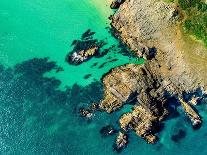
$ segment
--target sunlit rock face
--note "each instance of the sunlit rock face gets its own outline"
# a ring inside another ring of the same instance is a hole
[[[184,38],[182,31],[179,27],[182,21],[182,13],[177,5],[172,3],[166,3],[162,1],[150,0],[126,0],[112,18],[112,26],[117,30],[120,35],[120,38],[136,53],[138,57],[143,57],[147,59],[146,63],[142,66],[138,65],[127,65],[116,68],[110,71],[103,79],[105,93],[104,94],[104,98],[100,104],[100,107],[110,113],[116,111],[126,104],[129,104],[131,100],[135,105],[133,108],[132,112],[124,114],[119,121],[121,128],[126,131],[130,130],[134,130],[138,136],[142,137],[149,143],[154,143],[157,139],[155,135],[160,129],[157,128],[170,112],[167,107],[170,99],[174,98],[183,108],[190,120],[194,129],[200,126],[202,122],[201,118],[199,115],[185,98],[183,94],[189,94],[192,92],[197,92],[198,89],[201,90],[201,94],[197,93],[199,99],[205,98],[205,92],[207,84],[206,63],[202,67],[200,64],[192,63],[186,46],[189,45],[189,41]],[[202,44],[197,43],[189,49],[191,51],[200,45],[200,52],[206,51],[205,47]],[[198,53],[195,57],[201,57]],[[207,59],[206,54],[203,59]],[[198,67],[197,71],[194,67]],[[173,139],[177,139],[176,135]]]
[[[201,86],[205,91],[207,83],[207,75],[206,71],[207,65],[206,61],[207,59],[207,51],[203,44],[192,40],[183,35],[183,30],[181,27],[183,17],[182,12],[176,4],[172,3],[166,3],[162,1],[150,0],[144,0],[146,1],[138,0],[128,0],[123,4],[121,5],[119,9],[113,17],[112,24],[120,33],[122,39],[132,50],[137,51],[142,51],[145,46],[152,48],[152,47],[156,48],[157,52],[156,59],[159,63],[162,77],[171,81],[175,84],[175,86],[186,91],[190,91],[195,89]]]

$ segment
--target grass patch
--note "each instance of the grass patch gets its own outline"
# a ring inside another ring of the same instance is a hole
[[[181,8],[184,12],[186,16],[185,20],[183,24],[183,29],[184,27],[185,32],[196,37],[196,39],[201,40],[202,40],[206,47],[207,47],[207,4],[204,2],[200,0],[178,0],[178,3]]]

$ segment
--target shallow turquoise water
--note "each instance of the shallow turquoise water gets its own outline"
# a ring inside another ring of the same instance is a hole
[[[70,45],[74,39],[79,39],[84,32],[88,29],[95,31],[97,39],[103,39],[107,38],[107,46],[114,45],[118,45],[118,41],[112,37],[105,27],[109,25],[108,16],[113,13],[109,8],[109,1],[91,0],[14,0],[11,2],[7,0],[0,0],[0,62],[2,66],[0,66],[0,154],[65,154],[74,155],[117,154],[112,151],[112,146],[115,136],[107,137],[102,137],[98,131],[105,125],[110,124],[117,126],[117,120],[122,113],[130,110],[130,106],[125,106],[125,108],[111,115],[104,113],[96,113],[92,120],[86,120],[80,117],[77,112],[81,106],[86,106],[93,102],[97,102],[101,99],[103,94],[100,79],[102,75],[112,68],[127,63],[141,63],[141,62],[123,55],[115,50],[111,50],[106,56],[99,58],[93,58],[89,61],[79,66],[72,66],[65,62],[65,56],[72,48]],[[127,154],[131,155],[136,154],[144,155],[153,154],[165,154],[169,155],[182,154],[207,154],[205,147],[207,143],[207,124],[206,126],[207,107],[203,105],[199,107],[205,121],[202,128],[197,131],[193,131],[183,114],[176,118],[166,121],[164,130],[160,134],[160,142],[155,145],[148,145],[143,140],[131,133],[128,147],[120,154]],[[186,137],[177,143],[173,142],[170,137],[180,129],[186,130]],[[112,63],[108,62],[103,68],[99,68],[100,65],[108,61],[109,56],[119,60]],[[56,65],[61,66],[65,71],[56,73]],[[88,79],[82,78],[89,73],[93,75]],[[90,67],[98,61],[97,67]]]
[[[37,58],[44,57],[48,57],[62,67],[65,71],[55,75],[55,77],[61,80],[63,87],[66,85],[71,86],[75,83],[82,85],[86,85],[90,83],[95,79],[97,80],[111,68],[125,63],[129,63],[129,58],[113,51],[105,57],[101,59],[93,59],[90,61],[77,67],[69,65],[64,61],[66,55],[71,49],[70,45],[74,39],[79,39],[84,32],[88,29],[96,32],[96,38],[103,39],[107,38],[108,45],[117,44],[117,40],[111,37],[105,27],[109,25],[108,17],[113,12],[109,9],[105,11],[99,6],[101,1],[95,0],[91,1],[87,0],[65,0],[59,1],[57,0],[53,1],[47,0],[43,1],[37,0],[15,0],[11,5],[9,1],[3,0],[1,2],[1,34],[0,40],[1,44],[0,49],[0,60],[4,65],[11,66],[30,58],[37,57]],[[94,63],[99,61],[99,65],[107,61],[107,57],[111,56],[120,59],[114,63],[110,63],[102,69],[89,67]],[[82,80],[85,75],[89,73],[93,76],[87,80]],[[100,5],[106,6],[109,2],[104,2]],[[51,74],[46,74],[49,76],[54,76],[52,72]],[[19,56],[13,56],[17,54]]]

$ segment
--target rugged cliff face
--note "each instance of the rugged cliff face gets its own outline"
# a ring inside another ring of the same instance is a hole
[[[169,112],[167,108],[168,100],[173,97],[182,105],[186,113],[189,117],[194,127],[198,127],[201,123],[201,119],[188,102],[191,99],[196,96],[193,96],[187,101],[182,94],[194,91],[199,88],[202,93],[198,95],[201,99],[207,90],[207,51],[203,44],[192,39],[188,36],[184,35],[180,26],[184,17],[181,10],[176,4],[163,2],[158,0],[126,0],[120,7],[113,17],[112,20],[112,26],[120,33],[120,37],[126,45],[127,45],[136,53],[138,57],[143,57],[147,59],[146,63],[143,65],[138,65],[132,64],[119,67],[112,70],[102,79],[105,86],[105,97],[100,104],[100,108],[105,110],[110,113],[122,107],[124,104],[131,103],[136,104],[131,112],[123,115],[120,119],[120,125],[123,130],[126,131],[130,129],[135,131],[137,135],[141,136],[150,143],[154,143],[156,140],[156,133],[159,129],[157,128]]]
[[[189,91],[198,87],[202,87],[206,89],[207,79],[207,75],[206,71],[207,65],[206,61],[207,59],[207,51],[202,43],[197,43],[191,39],[184,36],[180,27],[183,17],[179,7],[172,3],[165,3],[161,1],[155,0],[127,0],[120,8],[114,16],[113,19],[112,25],[121,33],[121,37],[125,43],[135,51],[139,51],[143,44],[149,47],[155,47],[157,50],[157,54],[156,58],[163,68],[161,68],[162,72],[161,73],[163,77],[167,78],[171,81],[178,87],[184,90]]]

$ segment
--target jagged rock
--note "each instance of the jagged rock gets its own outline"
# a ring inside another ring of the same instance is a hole
[[[183,108],[187,115],[190,119],[192,123],[193,128],[196,129],[200,128],[200,127],[202,123],[202,121],[200,117],[194,109],[187,103],[182,99],[180,97],[179,100],[180,101],[182,106],[183,106]]]
[[[121,128],[126,131],[130,129],[136,132],[137,135],[145,139],[149,143],[154,143],[158,140],[155,134],[157,132],[157,128],[168,114],[167,105],[167,101],[169,97],[175,96],[175,97],[182,93],[182,90],[169,80],[161,76],[161,71],[159,66],[159,62],[153,59],[145,64],[141,65],[130,64],[118,67],[112,70],[103,78],[104,88],[104,98],[100,104],[100,108],[110,113],[120,108],[125,104],[126,104],[130,101],[135,103],[135,105],[132,112],[124,114],[119,120]],[[181,104],[190,118],[192,122],[193,127],[197,127],[202,123],[201,119],[197,113],[186,103],[185,103],[181,97],[179,97]],[[131,98],[129,97],[134,96]]]
[[[121,117],[119,121],[120,123],[121,128],[124,130],[131,129],[135,131],[137,135],[143,138],[149,143],[155,143],[157,139],[157,137],[153,134],[157,131],[154,131],[154,130],[153,124],[157,124],[155,123],[159,122],[159,118],[154,116],[151,111],[147,109],[147,107],[139,105],[139,106],[134,107],[134,110],[130,113],[125,114]]]
[[[104,98],[100,104],[100,108],[105,110],[109,113],[110,113],[118,109],[123,106],[123,104],[131,102],[137,97],[136,95],[137,91],[136,86],[138,84],[138,80],[137,82],[136,78],[139,75],[136,75],[136,71],[141,66],[133,66],[135,71],[135,72],[130,72],[132,71],[130,67],[122,67],[116,68],[109,74],[104,77],[103,82],[105,87]]]
[[[101,128],[100,132],[102,136],[106,136],[115,134],[117,132],[114,128],[114,127],[110,125],[106,125],[108,126],[103,126],[105,127]]]
[[[139,106],[135,106],[133,112],[125,114],[121,117],[120,121],[120,125],[123,130],[130,128],[136,132],[140,136],[146,139],[149,143],[153,143],[156,141],[156,137],[152,134],[148,134],[154,130],[153,124],[159,124],[168,113],[165,107],[166,99],[164,98],[166,89],[165,87],[161,87],[161,81],[155,76],[151,73],[151,69],[149,66],[141,65],[130,64],[124,66],[118,67],[114,69],[108,74],[103,78],[104,87],[105,93],[104,99],[100,102],[100,108],[110,113],[120,108],[125,104],[132,102],[135,104],[139,104]]]
[[[70,64],[78,65],[88,60],[93,57],[93,56],[97,54],[99,48],[98,47],[94,47],[86,50],[82,50],[77,52],[71,53],[73,54],[69,56],[68,61]]]
[[[181,91],[184,90],[188,92],[196,89],[201,86],[205,91],[207,87],[207,76],[206,71],[207,65],[206,61],[207,57],[207,50],[202,44],[193,42],[188,40],[183,37],[183,33],[179,23],[182,18],[182,14],[176,4],[170,3],[165,3],[164,1],[150,0],[126,0],[115,14],[112,19],[112,26],[119,32],[121,40],[140,56],[147,58],[149,55],[150,48],[156,48],[156,58],[152,60],[151,65],[158,65],[160,68],[160,76],[166,80],[174,84],[174,86],[180,89]],[[199,60],[201,61],[194,61]]]
[[[104,98],[100,103],[100,107],[110,113],[122,107],[129,100],[129,96],[134,93],[133,97],[133,101],[136,105],[131,113],[124,114],[120,119],[120,125],[123,130],[131,129],[150,143],[156,142],[156,138],[153,132],[155,132],[154,127],[162,121],[168,114],[166,107],[168,97],[179,96],[183,107],[187,114],[190,118],[194,127],[202,123],[201,119],[194,109],[192,109],[188,103],[184,103],[181,94],[184,92],[190,92],[199,88],[203,89],[205,93],[207,89],[207,76],[206,71],[207,65],[206,61],[207,55],[206,49],[199,43],[193,47],[187,48],[190,44],[182,37],[182,30],[180,30],[179,22],[181,18],[179,9],[174,3],[166,3],[162,1],[152,0],[126,0],[112,18],[112,25],[119,35],[119,38],[132,50],[136,53],[138,57],[143,57],[149,60],[143,65],[127,65],[116,68],[110,71],[107,75],[103,77],[104,89],[105,89]],[[195,59],[199,59],[204,60],[199,63]],[[189,56],[189,51],[194,54],[190,55]],[[194,59],[191,61],[192,55]]]
[[[117,135],[116,141],[113,147],[115,151],[119,152],[124,148],[126,147],[128,142],[128,138],[127,135],[121,132],[119,132],[118,137]]]
[[[200,97],[197,97],[193,96],[189,102],[191,104],[195,106],[198,104],[198,99],[199,101]]]
[[[121,4],[123,4],[125,0],[113,0],[113,1],[110,6],[112,10],[113,9],[118,9],[119,8]]]
[[[90,118],[94,115],[93,114],[89,109],[80,108],[79,113],[80,111],[80,115],[83,117]]]
[[[90,107],[91,110],[96,111],[100,110],[99,104],[95,103],[92,103]]]

